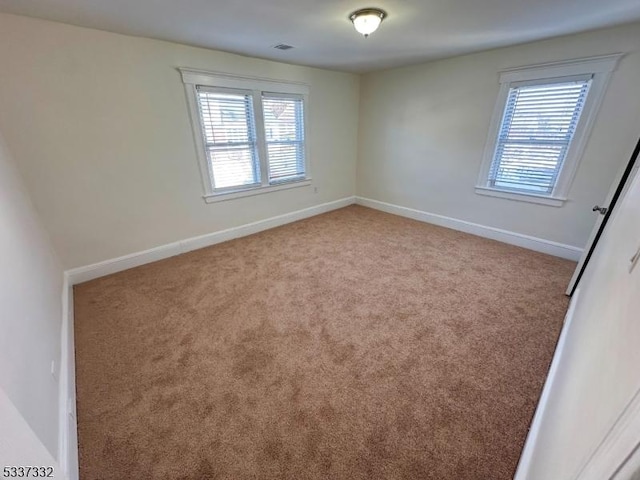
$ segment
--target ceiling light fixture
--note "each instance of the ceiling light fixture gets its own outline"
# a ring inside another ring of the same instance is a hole
[[[382,21],[387,15],[383,10],[376,8],[365,8],[353,12],[349,17],[353,24],[355,29],[366,38],[377,29]]]

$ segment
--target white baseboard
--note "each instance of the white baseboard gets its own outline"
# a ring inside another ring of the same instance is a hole
[[[445,227],[529,249],[551,255],[576,261],[580,259],[583,249],[578,247],[559,243],[543,239],[483,225],[401,206],[395,205],[359,196],[355,198],[357,204],[389,213],[436,225]]]
[[[355,197],[347,197],[342,199],[326,203],[232,228],[179,241],[86,266],[67,270],[69,284],[74,285],[111,274],[191,251],[252,234],[344,207],[355,203]]]
[[[549,404],[551,393],[555,388],[554,384],[562,357],[578,299],[580,294],[580,289],[577,289],[572,297],[556,347],[551,365],[535,412],[521,455],[514,478],[514,480],[528,480],[530,471],[533,463],[533,457],[537,444],[546,410]]]
[[[90,265],[67,270],[69,284],[73,285],[201,248],[252,234],[350,205],[354,203],[390,213],[492,239],[552,255],[577,261],[583,252],[581,248],[482,225],[362,197],[347,197],[342,199],[236,227],[182,240],[143,251],[130,254]]]
[[[74,314],[73,309],[73,288],[69,280],[69,275],[65,272],[63,276],[61,346],[59,392],[59,429],[58,452],[58,462],[67,480],[78,480],[79,476],[78,465],[78,453],[75,393],[75,365],[73,323]]]

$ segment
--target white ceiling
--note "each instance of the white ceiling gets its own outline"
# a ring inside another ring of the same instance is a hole
[[[126,34],[160,39],[286,62],[347,71],[364,72],[420,62],[640,20],[640,0],[284,0],[0,0],[0,11],[25,15]],[[353,10],[371,6],[382,8],[389,13],[379,30],[366,39],[356,33],[347,17]],[[271,47],[280,43],[292,44],[296,49],[281,52]]]

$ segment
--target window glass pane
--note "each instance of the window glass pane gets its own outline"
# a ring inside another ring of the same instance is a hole
[[[252,95],[248,93],[229,93],[198,87],[198,102],[206,149],[213,175],[214,189],[246,186],[260,183],[260,172],[256,138]]]
[[[280,179],[304,175],[304,166],[299,159],[303,157],[302,145],[294,142],[290,143],[269,143],[267,147],[269,160],[270,180]]]
[[[269,174],[269,184],[297,179],[305,176],[304,120],[303,103],[303,97],[286,97],[266,94],[262,96],[264,114],[265,134],[267,145],[267,150]]]
[[[213,149],[209,151],[209,158],[213,168],[215,181],[215,188],[225,188],[244,185],[251,185],[260,181],[256,179],[255,166],[251,149],[241,147],[222,150]]]
[[[489,186],[507,190],[514,190],[547,195],[552,193],[578,124],[587,97],[591,79],[575,81],[561,81],[548,84],[521,86],[510,89],[499,133],[494,157],[489,174]]]

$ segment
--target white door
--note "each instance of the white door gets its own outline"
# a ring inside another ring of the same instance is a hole
[[[617,472],[640,446],[640,175],[636,175],[625,193],[618,202],[574,296],[542,395],[516,475],[515,480],[618,480]]]
[[[566,290],[566,295],[571,295],[574,291],[576,284],[580,279],[585,265],[589,260],[592,253],[592,248],[599,238],[603,222],[607,220],[607,213],[613,206],[612,201],[616,198],[616,194],[621,182],[624,182],[622,186],[623,190],[619,193],[620,199],[631,183],[638,170],[640,163],[637,159],[638,153],[640,149],[640,141],[639,141],[632,155],[630,162],[620,171],[612,185],[605,200],[601,203],[594,206],[593,211],[596,218],[595,224],[577,266]],[[630,172],[626,172],[629,167],[632,167]]]

